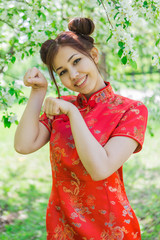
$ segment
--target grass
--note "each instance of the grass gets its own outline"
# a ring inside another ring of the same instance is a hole
[[[13,125],[10,129],[4,128],[1,123],[0,128],[0,167],[1,171],[0,178],[0,213],[3,217],[5,221],[6,219],[10,223],[1,228],[0,239],[3,240],[27,240],[38,239],[43,240],[46,238],[45,219],[45,214],[49,197],[51,186],[51,171],[49,161],[49,149],[48,145],[44,146],[43,148],[36,152],[28,155],[21,155],[15,152],[13,146],[14,133],[16,128],[17,127]],[[23,111],[24,106],[18,107],[19,113]],[[14,213],[17,213],[16,217],[14,219]]]
[[[0,214],[3,220],[2,225],[0,228],[0,240],[42,240],[46,239],[45,220],[45,214],[51,187],[51,172],[49,160],[49,147],[47,145],[35,153],[27,155],[21,155],[15,152],[13,146],[13,140],[16,127],[14,125],[9,129],[5,129],[0,123],[0,167],[1,171],[0,178]],[[142,240],[160,240],[160,189],[159,185],[160,179],[160,164],[159,160],[160,152],[160,126],[157,125],[154,138],[151,138],[147,132],[147,135],[143,150],[139,153],[132,156],[124,166],[124,179],[126,187],[126,191],[131,204],[137,215],[140,223],[142,234]],[[14,106],[13,110],[19,114],[20,116],[25,106]]]
[[[142,240],[160,240],[160,210],[159,212],[160,206],[160,184],[159,186],[160,178],[160,161],[159,163],[160,150],[159,146],[160,144],[160,125],[155,126],[155,134],[154,138],[150,136],[147,131],[145,142],[143,149],[140,153],[133,155],[124,165],[124,178],[126,189],[127,194],[130,202],[138,217],[140,224],[142,235]]]

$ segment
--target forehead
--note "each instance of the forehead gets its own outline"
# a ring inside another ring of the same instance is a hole
[[[60,64],[61,66],[66,63],[67,63],[69,58],[73,55],[76,54],[76,55],[81,54],[82,54],[82,53],[75,49],[69,46],[63,46],[65,47],[60,47],[56,55],[53,60],[53,65],[55,68],[59,67]]]

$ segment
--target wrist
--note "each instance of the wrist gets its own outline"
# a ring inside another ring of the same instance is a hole
[[[79,114],[79,111],[77,107],[74,105],[72,103],[67,113],[67,115],[70,119],[73,115],[77,115],[78,112]]]
[[[32,99],[37,101],[37,100],[41,102],[42,100],[43,102],[46,95],[47,90],[42,89],[40,90],[41,89],[37,90],[36,88],[36,90],[32,88],[30,94],[29,99]]]
[[[48,87],[43,88],[45,87],[41,88],[33,88],[32,86],[31,93],[35,94],[39,93],[37,94],[45,94],[46,96],[47,88]]]

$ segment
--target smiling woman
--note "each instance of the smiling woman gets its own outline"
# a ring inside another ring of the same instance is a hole
[[[95,240],[99,239],[130,240],[141,240],[139,224],[134,212],[129,203],[124,188],[122,167],[125,161],[134,153],[139,152],[142,148],[147,122],[148,111],[142,102],[129,99],[115,94],[109,82],[104,81],[97,66],[99,56],[97,48],[95,48],[93,38],[89,36],[94,31],[94,25],[91,19],[85,18],[75,18],[69,24],[69,31],[60,33],[55,40],[50,39],[43,43],[40,51],[42,60],[48,68],[52,79],[58,88],[53,72],[54,71],[58,74],[63,85],[70,89],[79,93],[78,96],[61,96],[59,91],[59,98],[49,97],[44,101],[47,89],[47,81],[40,71],[36,68],[28,70],[24,77],[24,85],[32,87],[31,94],[27,105],[16,131],[15,138],[15,150],[23,154],[27,154],[36,151],[50,140],[50,159],[52,168],[53,184],[47,210],[46,220],[47,232],[47,240],[61,239],[70,240],[90,239]],[[43,115],[39,118],[41,108],[44,100]]]
[[[81,53],[71,47],[67,46],[60,48],[53,61],[53,67],[59,75],[62,83],[65,86],[69,89],[78,92],[83,93],[88,98],[95,92],[105,87],[105,84],[96,66],[94,65],[98,63],[98,53],[97,48],[93,47],[90,52],[92,59]]]
[[[57,67],[59,68],[54,68],[53,65],[53,61],[59,50],[61,48],[65,46],[71,47],[72,49],[77,50],[78,54],[81,53],[89,58],[93,61],[93,59],[91,55],[91,50],[93,49],[94,45],[94,40],[92,37],[88,36],[93,33],[95,26],[91,19],[85,18],[75,18],[69,22],[68,27],[70,31],[63,32],[59,34],[55,40],[50,39],[43,43],[40,52],[42,61],[48,66],[49,73],[57,88],[58,94],[60,98],[60,95],[58,87],[58,86],[54,77],[53,71],[57,71],[62,68],[62,66]],[[73,56],[71,55],[68,60],[72,59]],[[74,55],[73,51],[72,54]],[[64,72],[63,70],[62,75]]]

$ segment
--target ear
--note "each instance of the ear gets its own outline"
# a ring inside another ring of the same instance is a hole
[[[99,53],[97,48],[95,47],[93,47],[90,52],[92,58],[97,65],[98,63],[99,57]]]

